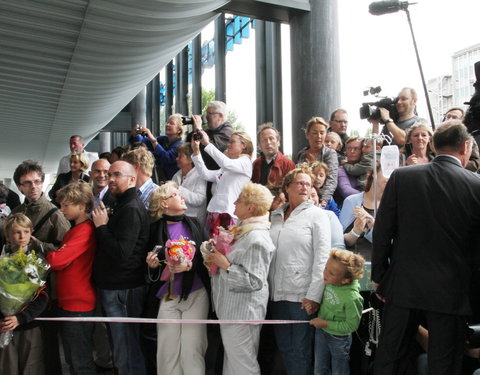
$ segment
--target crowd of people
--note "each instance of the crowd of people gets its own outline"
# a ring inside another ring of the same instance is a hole
[[[469,289],[478,268],[480,213],[479,147],[459,119],[448,117],[464,113],[455,107],[435,132],[415,111],[416,90],[403,88],[396,103],[397,117],[380,107],[378,120],[371,120],[374,132],[388,135],[400,149],[401,166],[389,176],[375,159],[383,149],[368,137],[348,136],[348,113],[342,109],[334,110],[328,120],[315,115],[305,125],[306,146],[292,160],[280,152],[280,133],[272,123],[262,124],[256,137],[260,156],[252,160],[254,149],[251,137],[228,124],[225,102],[213,101],[206,106],[206,125],[200,116],[192,116],[194,126],[186,137],[181,114],[170,115],[164,136],[154,136],[146,126],[133,127],[129,145],[98,156],[85,151],[82,136],[70,137],[71,154],[60,160],[57,179],[47,195],[43,190],[45,174],[41,165],[31,160],[23,161],[12,174],[15,184],[25,198],[22,204],[12,191],[0,185],[3,255],[19,251],[40,253],[51,265],[47,283],[20,312],[0,319],[0,332],[14,331],[14,341],[0,350],[0,368],[8,374],[61,374],[58,336],[71,374],[92,375],[102,370],[121,375],[167,374],[273,374],[272,353],[261,346],[277,346],[285,374],[349,375],[352,339],[360,324],[369,291],[360,287],[366,264],[371,264],[378,300],[384,302],[381,334],[374,362],[375,375],[416,373],[416,355],[427,353],[418,363],[419,374],[461,374],[466,338],[465,322],[472,311]],[[39,316],[68,317],[104,316],[112,319],[106,323],[72,321],[38,322]],[[178,321],[154,324],[124,323],[114,318],[154,318]],[[210,319],[220,319],[218,329],[191,320]],[[262,320],[296,321],[290,324],[261,325]],[[417,347],[415,343],[420,331],[424,333]]]

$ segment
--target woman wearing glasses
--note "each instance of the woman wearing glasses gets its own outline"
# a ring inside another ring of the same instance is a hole
[[[318,309],[324,288],[323,271],[326,264],[331,246],[331,236],[329,220],[325,212],[310,200],[310,194],[314,178],[310,170],[305,164],[291,171],[286,175],[282,187],[288,202],[272,212],[270,234],[276,249],[269,269],[270,303],[273,319],[286,320],[310,320]],[[314,328],[306,324],[289,324],[287,325],[274,325],[275,335],[288,374],[309,374],[312,361],[312,344]]]
[[[220,152],[210,141],[208,135],[202,130],[198,132],[203,138],[191,141],[193,150],[192,159],[200,177],[207,181],[216,183],[215,191],[207,207],[207,219],[206,223],[210,235],[218,233],[218,225],[226,229],[235,223],[235,217],[234,213],[235,209],[234,203],[238,197],[244,185],[251,179],[252,173],[252,161],[253,145],[251,140],[247,133],[243,132],[234,132],[230,137],[225,153]],[[204,150],[221,167],[216,170],[208,170],[200,152],[200,143],[205,146]]]
[[[158,319],[206,319],[208,314],[210,282],[207,270],[204,266],[199,246],[208,238],[204,228],[196,219],[185,215],[187,208],[184,197],[180,194],[177,183],[169,181],[158,188],[151,194],[150,199],[149,211],[152,221],[148,250],[158,245],[162,246],[159,252],[149,251],[146,260],[149,267],[149,274],[152,281],[157,281],[155,290],[156,298],[147,300],[148,309],[156,308]],[[207,347],[207,336],[205,324],[157,324],[157,342],[156,365],[158,374],[205,374],[205,364],[204,357]],[[193,241],[196,248],[193,260],[174,264],[165,261],[165,249],[167,240],[177,242],[183,239],[185,241]],[[162,277],[154,273],[159,266]]]

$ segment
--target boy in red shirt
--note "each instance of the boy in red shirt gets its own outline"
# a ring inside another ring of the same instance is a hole
[[[47,259],[56,275],[56,290],[58,301],[58,315],[64,317],[89,317],[94,316],[96,301],[95,289],[91,280],[92,268],[96,245],[95,227],[89,216],[93,206],[93,195],[91,187],[85,182],[74,182],[57,191],[57,200],[60,204],[60,208],[67,220],[74,222],[74,226],[66,233],[58,251],[54,251],[47,254]],[[87,375],[96,375],[96,370],[93,358],[93,336],[94,322],[61,322],[61,332],[66,360],[70,367],[72,373],[79,373]]]

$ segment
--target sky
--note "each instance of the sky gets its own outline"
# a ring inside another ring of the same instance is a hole
[[[363,97],[363,90],[370,86],[382,86],[382,95],[393,97],[397,95],[401,88],[406,86],[416,88],[419,95],[418,112],[423,117],[428,118],[428,113],[407,17],[405,11],[373,17],[368,11],[368,6],[372,1],[360,0],[337,0],[339,17],[341,96],[341,106],[349,112],[350,127],[364,134],[368,126],[367,120],[360,120],[358,112],[362,102],[371,101],[372,97]],[[444,74],[451,74],[451,56],[456,52],[480,42],[480,34],[476,27],[480,13],[480,0],[418,0],[418,4],[408,6],[426,81]],[[255,134],[256,125],[255,106],[255,66],[254,33],[250,38],[235,46],[235,51],[227,53],[227,105],[235,111],[240,121],[251,135]],[[285,153],[291,152],[289,129],[291,125],[290,92],[289,35],[288,25],[282,25],[282,47],[284,51],[283,66],[284,127]],[[214,88],[214,69],[205,72],[201,82],[205,88]],[[210,30],[201,33],[207,40],[214,33]],[[317,114],[326,118],[330,114]]]

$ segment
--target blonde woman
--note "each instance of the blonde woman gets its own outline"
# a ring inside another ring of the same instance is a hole
[[[169,117],[165,129],[165,135],[155,137],[147,127],[137,125],[132,129],[129,141],[131,145],[136,142],[141,142],[146,144],[148,149],[152,152],[155,158],[156,164],[164,174],[159,178],[166,180],[171,180],[173,176],[179,169],[176,164],[177,147],[183,143],[184,132],[182,118],[182,114],[174,114]]]
[[[238,197],[244,185],[251,179],[252,173],[252,164],[253,144],[248,134],[244,132],[234,132],[231,136],[226,149],[225,153],[220,152],[210,141],[208,135],[203,131],[199,131],[202,136],[201,140],[192,140],[192,148],[193,150],[192,159],[200,177],[205,180],[216,183],[215,191],[207,207],[207,218],[206,222],[210,235],[217,233],[218,225],[227,228],[235,223],[235,207],[234,203]],[[220,168],[216,170],[208,170],[200,152],[200,143],[205,146],[204,151],[213,158]]]
[[[433,133],[431,127],[422,123],[416,123],[407,130],[405,145],[401,152],[406,157],[405,164],[407,165],[426,164],[430,162],[435,156],[432,144]]]
[[[235,202],[235,209],[234,213],[238,219],[238,224],[233,228],[234,238],[232,249],[226,256],[219,252],[213,247],[212,252],[203,250],[206,260],[206,264],[214,264],[218,265],[218,271],[212,277],[212,296],[215,310],[219,319],[234,320],[264,320],[268,299],[268,271],[274,250],[274,246],[269,234],[269,209],[273,200],[273,196],[267,188],[261,185],[247,182]],[[245,374],[260,375],[260,370],[257,360],[257,356],[261,325],[245,325],[230,324],[219,326],[225,351],[223,366],[223,375]]]
[[[320,197],[320,201],[328,201],[332,196],[337,186],[338,160],[336,151],[324,145],[327,134],[328,125],[322,117],[312,117],[307,123],[305,130],[305,134],[308,144],[308,146],[301,150],[299,152],[294,160],[298,164],[304,162],[309,162],[320,161],[326,163],[329,169],[329,175],[323,187],[319,192]]]
[[[154,191],[150,197],[149,212],[152,220],[149,249],[153,249],[156,244],[163,247],[158,253],[152,251],[148,252],[146,260],[152,277],[153,269],[159,269],[161,273],[166,266],[175,278],[165,281],[160,281],[159,288],[156,292],[157,304],[161,301],[157,317],[161,319],[206,319],[208,314],[210,282],[207,271],[202,263],[202,258],[199,248],[200,244],[208,238],[203,226],[194,218],[186,216],[185,212],[187,208],[184,197],[180,193],[177,184],[171,181],[164,184]],[[207,337],[205,324],[158,324],[157,329],[157,374],[205,374],[205,366],[204,357],[207,347]],[[196,245],[195,255],[191,263],[177,265],[165,263],[165,244],[167,240],[178,241],[182,236],[184,240],[194,241]],[[155,304],[150,299],[146,305]]]
[[[85,152],[73,152],[70,156],[70,171],[66,173],[62,173],[58,175],[56,180],[49,193],[52,203],[59,207],[59,204],[56,199],[56,194],[59,189],[67,185],[72,182],[80,181],[89,182],[90,178],[85,172],[87,171],[90,165],[90,162]]]

